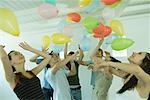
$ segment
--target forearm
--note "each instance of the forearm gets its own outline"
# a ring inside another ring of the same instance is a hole
[[[36,75],[49,63],[50,59],[51,58],[47,58],[45,59],[36,67],[32,69],[32,72]]]
[[[60,65],[65,65],[77,55],[76,53],[74,54],[70,56],[69,56],[65,59],[60,62]]]
[[[98,50],[101,46],[104,40],[104,39],[100,40],[99,41],[99,42],[95,49],[94,50],[91,56],[91,57],[95,56],[96,52],[97,50],[98,52]]]
[[[34,53],[45,58],[49,56],[50,55],[48,55],[45,53],[36,49],[32,48],[32,49],[28,51],[31,51],[33,53]]]
[[[0,57],[1,59],[5,57],[9,57],[8,56],[5,50],[1,47],[0,48]]]
[[[68,44],[65,44],[64,53],[64,58],[68,57],[67,56],[67,54]]]
[[[115,75],[124,79],[126,78],[126,76],[130,73],[125,72],[121,70],[118,70],[114,68],[111,68],[111,73]]]
[[[10,83],[14,81],[14,76],[15,76],[12,69],[8,56],[4,49],[0,47],[0,55],[3,66],[5,74],[5,76],[6,80]]]
[[[128,73],[135,74],[138,72],[139,68],[139,66],[134,64],[121,63],[109,62],[108,62],[110,67],[118,68],[119,69]]]

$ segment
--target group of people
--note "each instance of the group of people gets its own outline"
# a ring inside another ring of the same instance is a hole
[[[137,95],[140,100],[150,100],[150,53],[146,52],[133,53],[128,59],[129,63],[124,63],[118,60],[111,56],[109,52],[104,51],[100,48],[104,40],[102,37],[99,42],[92,54],[89,61],[83,61],[84,54],[82,50],[78,44],[78,50],[75,52],[72,51],[68,53],[68,44],[65,44],[64,51],[64,59],[60,59],[59,53],[56,53],[52,51],[50,52],[44,49],[41,51],[34,48],[29,45],[25,42],[20,43],[19,46],[25,50],[32,52],[32,53],[37,54],[29,59],[32,62],[34,62],[38,65],[31,70],[25,70],[25,58],[20,52],[16,51],[12,51],[7,54],[5,50],[3,45],[0,45],[0,57],[3,64],[6,79],[12,89],[17,96],[21,100],[82,100],[81,87],[78,74],[79,72],[79,66],[86,66],[92,71],[91,80],[91,84],[93,89],[92,92],[92,100],[107,100],[108,94],[109,89],[112,83],[113,75],[115,75],[124,79],[123,87],[116,93],[120,94],[123,93],[127,90],[136,89],[133,91],[137,91]],[[44,70],[44,83],[42,87],[40,81],[37,75],[40,71]],[[105,57],[104,54],[102,54],[105,53]]]

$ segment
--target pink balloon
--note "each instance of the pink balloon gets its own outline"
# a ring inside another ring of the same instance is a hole
[[[65,33],[68,37],[72,38],[70,37],[73,37],[73,30],[71,26],[65,26],[64,29],[64,35]]]
[[[57,16],[58,14],[58,10],[54,5],[43,3],[45,4],[43,4],[38,7],[38,11],[40,16],[46,19],[49,19]]]

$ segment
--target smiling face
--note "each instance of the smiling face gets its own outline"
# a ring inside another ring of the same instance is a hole
[[[129,61],[133,63],[138,65],[142,64],[143,59],[145,58],[146,54],[145,52],[141,52],[137,53],[133,52],[133,53],[128,59]]]
[[[8,55],[11,62],[12,66],[17,64],[21,64],[25,62],[25,58],[24,57],[20,52],[16,51],[13,51],[8,54]]]

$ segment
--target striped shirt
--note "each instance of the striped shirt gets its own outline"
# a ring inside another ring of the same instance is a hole
[[[27,71],[33,75],[34,76],[30,79],[24,76],[20,73],[16,73],[16,75],[19,79],[19,81],[14,89],[14,91],[17,96],[20,100],[44,100],[44,95],[42,91],[39,78],[33,73],[31,71]]]

